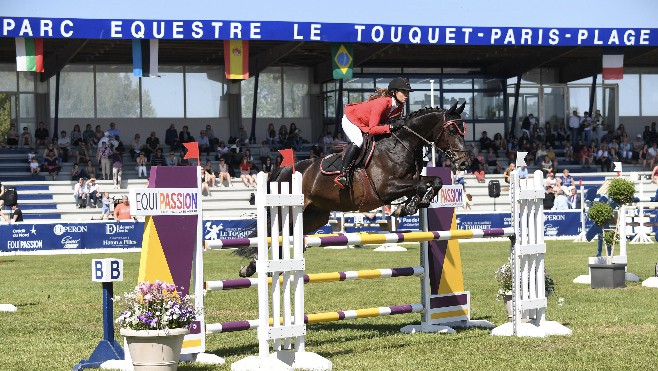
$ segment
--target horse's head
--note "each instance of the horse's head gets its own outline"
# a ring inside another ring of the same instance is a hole
[[[434,129],[434,143],[437,148],[443,151],[451,162],[453,169],[463,170],[468,168],[471,164],[470,158],[464,140],[465,132],[466,128],[461,116],[466,104],[465,102],[458,108],[456,102],[450,109],[443,111],[442,117],[439,118],[439,123]]]

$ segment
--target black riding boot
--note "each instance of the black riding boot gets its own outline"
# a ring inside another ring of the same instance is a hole
[[[337,176],[334,180],[335,184],[342,189],[344,189],[350,186],[350,171],[353,166],[360,149],[358,146],[351,142],[345,152],[343,159],[341,170],[341,174]]]

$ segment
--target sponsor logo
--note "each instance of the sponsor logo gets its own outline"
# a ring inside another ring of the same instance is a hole
[[[65,233],[82,233],[87,232],[87,226],[79,225],[64,225],[58,224],[53,227],[53,230],[54,234],[59,236],[64,234]]]
[[[544,227],[544,235],[549,237],[553,237],[557,236],[558,231],[558,227],[551,224],[545,224]]]
[[[31,240],[27,241],[7,241],[7,245],[8,249],[42,249],[43,247],[43,241],[41,240]]]
[[[137,242],[138,241],[128,239],[125,239],[121,240],[104,240],[103,242],[103,246],[114,246],[119,247],[136,246]]]
[[[80,239],[74,239],[70,236],[64,236],[61,241],[63,248],[68,249],[74,249],[78,247]]]
[[[30,231],[23,228],[19,228],[17,229],[13,229],[12,232],[12,236],[15,238],[26,238],[30,237]]]
[[[120,234],[128,233],[135,228],[134,224],[111,223],[110,223],[105,225],[105,230],[107,235]]]
[[[566,216],[563,214],[545,214],[545,220],[548,221],[561,221],[566,220]]]

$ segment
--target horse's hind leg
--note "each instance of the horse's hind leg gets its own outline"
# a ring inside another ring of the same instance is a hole
[[[312,233],[327,224],[332,211],[323,210],[316,207],[310,204],[305,207],[303,214],[304,220],[304,234]]]

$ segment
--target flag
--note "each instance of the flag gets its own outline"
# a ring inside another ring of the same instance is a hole
[[[43,57],[43,39],[37,38],[38,39],[30,38],[15,38],[17,71],[21,71],[44,72]]]
[[[623,64],[624,56],[622,50],[613,50],[611,51],[605,51],[603,57],[602,66],[603,64],[602,76],[603,74],[603,80],[623,80]]]
[[[199,151],[198,142],[186,142],[188,143],[183,143],[183,144],[187,150],[187,152],[184,157],[184,159],[198,159],[198,165],[200,165],[200,158]]]
[[[332,45],[332,55],[333,77],[335,79],[339,79],[352,78],[353,58],[353,47],[351,43],[336,43]]]
[[[159,40],[155,39],[149,40],[140,39],[136,40],[133,40],[132,48],[133,54],[133,68],[134,76],[139,77],[158,77],[158,58]]]
[[[281,164],[282,168],[284,166],[292,166],[293,168],[293,173],[295,172],[294,165],[294,154],[293,149],[282,149],[284,150],[279,150],[279,151],[283,157]]]
[[[249,79],[249,45],[247,40],[224,40],[224,52],[225,74],[227,79]]]

